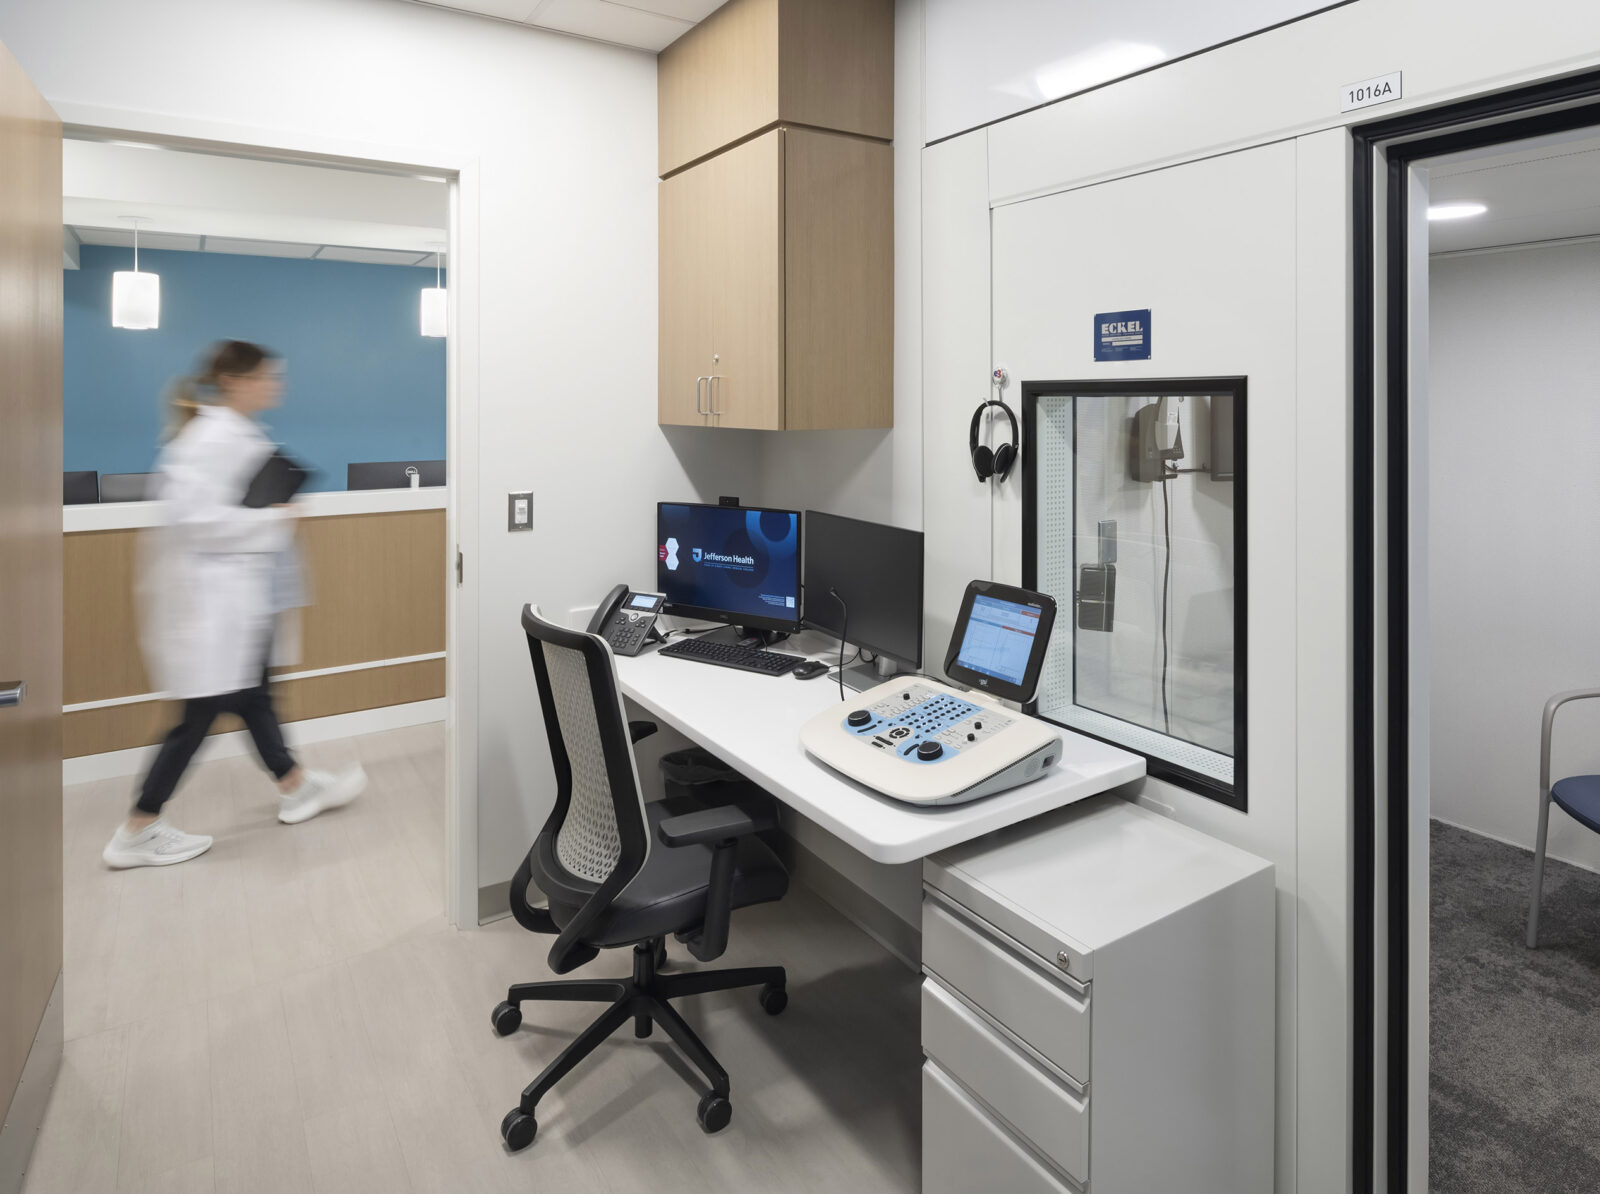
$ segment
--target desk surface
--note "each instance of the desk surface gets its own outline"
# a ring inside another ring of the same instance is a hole
[[[799,743],[799,728],[808,718],[833,705],[845,711],[855,693],[841,705],[834,676],[801,682],[788,675],[773,677],[661,656],[653,648],[640,656],[616,658],[623,693],[653,716],[708,749],[795,810],[868,857],[883,863],[906,863],[1129,782],[1145,774],[1144,758],[1094,740],[1062,730],[1063,759],[1051,773],[1021,787],[965,804],[935,808],[917,808],[888,799],[824,766],[807,755]]]

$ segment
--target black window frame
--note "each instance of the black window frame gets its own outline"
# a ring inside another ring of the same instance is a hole
[[[1036,443],[1037,407],[1041,398],[1069,398],[1231,395],[1234,401],[1234,628],[1234,781],[1229,784],[1120,742],[1039,715],[1037,698],[1026,705],[1024,711],[1067,729],[1144,756],[1148,775],[1169,782],[1243,813],[1248,813],[1247,753],[1248,589],[1247,486],[1248,468],[1247,445],[1248,382],[1245,376],[1138,378],[1026,381],[1021,384],[1022,422],[1022,482],[1023,588],[1037,589],[1038,568],[1037,459]],[[1076,593],[1052,594],[1076,632]],[[1077,448],[1074,434],[1073,457],[1073,492],[1076,499]],[[1075,546],[1072,576],[1077,575]]]

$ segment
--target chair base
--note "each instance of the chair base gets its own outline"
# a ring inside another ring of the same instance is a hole
[[[516,984],[509,988],[506,1001],[495,1007],[491,1019],[499,1036],[513,1033],[521,1024],[521,1002],[540,1000],[608,1003],[607,1009],[569,1044],[523,1091],[517,1108],[508,1113],[501,1125],[502,1137],[512,1152],[531,1144],[536,1133],[535,1110],[540,1099],[566,1074],[631,1019],[636,1038],[650,1037],[653,1025],[659,1024],[710,1084],[698,1107],[701,1127],[709,1133],[725,1127],[731,1116],[729,1075],[669,1001],[687,996],[761,985],[760,1001],[765,1011],[776,1016],[786,1005],[786,973],[783,967],[748,967],[664,975],[657,972],[664,942],[659,939],[635,944],[632,980],[569,980]]]

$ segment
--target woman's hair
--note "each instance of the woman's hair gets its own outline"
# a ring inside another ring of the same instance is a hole
[[[241,377],[252,373],[266,361],[277,358],[277,354],[261,346],[241,340],[225,340],[214,343],[202,358],[199,373],[176,380],[170,389],[170,414],[167,438],[172,439],[186,426],[201,406],[213,400],[224,377]]]

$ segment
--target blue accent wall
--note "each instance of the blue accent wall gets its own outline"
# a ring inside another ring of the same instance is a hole
[[[445,340],[419,334],[419,290],[434,283],[433,269],[194,252],[140,250],[140,268],[161,275],[160,328],[143,332],[110,326],[111,273],[132,268],[131,249],[84,245],[78,270],[64,271],[64,469],[106,473],[147,472],[152,467],[166,420],[168,387],[173,379],[198,370],[200,356],[214,340],[233,338],[258,342],[283,356],[288,378],[281,407],[265,416],[269,432],[292,455],[319,470],[311,489],[343,490],[349,462],[444,458],[446,453]]]

